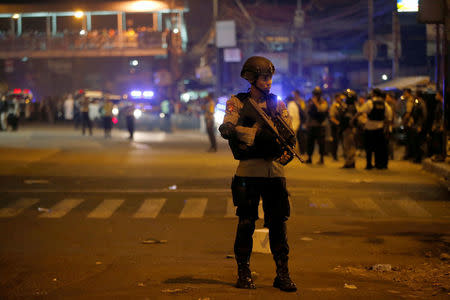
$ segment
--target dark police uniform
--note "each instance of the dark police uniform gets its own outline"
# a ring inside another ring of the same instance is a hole
[[[243,264],[248,264],[252,250],[253,241],[252,236],[255,229],[255,222],[258,218],[258,207],[261,197],[263,202],[264,218],[264,226],[269,228],[269,234],[270,248],[277,266],[277,279],[280,275],[278,265],[285,267],[287,272],[287,264],[289,249],[286,232],[286,222],[290,214],[290,209],[283,166],[278,159],[282,154],[278,144],[261,122],[251,113],[246,102],[251,93],[243,93],[232,97],[227,101],[226,112],[223,123],[219,129],[223,137],[228,140],[234,156],[239,162],[235,175],[232,181],[232,187],[233,202],[237,207],[236,214],[240,217],[234,247],[235,256],[239,267]],[[257,104],[270,115],[271,110],[276,110],[289,125],[292,124],[285,106],[283,102],[277,101],[275,96],[271,94],[267,100],[261,99],[254,99]],[[276,278],[273,286],[276,286]]]

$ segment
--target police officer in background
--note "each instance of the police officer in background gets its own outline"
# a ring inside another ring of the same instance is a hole
[[[390,107],[385,102],[385,93],[379,89],[373,89],[371,97],[361,108],[360,113],[367,113],[368,119],[365,125],[364,136],[366,155],[366,169],[369,170],[373,168],[372,159],[372,153],[375,153],[375,167],[378,169],[387,169],[388,165],[388,143],[386,131],[387,124],[391,122],[392,118],[392,112]]]
[[[80,107],[82,126],[82,134],[85,135],[85,130],[87,126],[89,130],[89,133],[92,137],[92,123],[89,116],[89,108],[90,102],[89,98],[86,97],[84,91],[81,96],[80,103]]]
[[[287,108],[292,121],[292,126],[296,134],[297,139],[300,152],[302,154],[306,152],[306,104],[304,100],[301,96],[300,90],[293,91],[293,96],[292,101],[287,102]]]
[[[134,117],[135,105],[134,106],[133,102],[130,101],[126,103],[125,112],[127,129],[129,133],[129,135],[128,139],[133,140],[134,136],[135,126],[135,115]]]
[[[253,242],[252,236],[255,229],[255,222],[258,218],[258,205],[262,196],[264,215],[264,226],[269,229],[269,241],[272,254],[276,264],[276,276],[272,285],[283,291],[292,292],[298,289],[290,277],[288,269],[288,260],[289,248],[287,240],[286,222],[290,214],[290,209],[283,166],[289,162],[291,158],[287,154],[280,146],[273,135],[257,116],[249,105],[248,98],[252,99],[270,116],[278,112],[287,123],[291,123],[286,107],[282,101],[277,101],[276,96],[270,93],[272,79],[275,69],[271,61],[263,57],[253,55],[244,64],[240,75],[251,84],[249,91],[232,96],[227,102],[224,120],[219,130],[223,138],[227,139],[235,159],[239,160],[239,164],[232,182],[232,192],[234,204],[237,208],[236,213],[239,217],[234,248],[238,269],[238,278],[236,288],[255,289],[249,265]],[[295,145],[295,137],[289,144]]]
[[[337,155],[339,143],[342,138],[341,134],[342,132],[340,126],[340,120],[344,110],[344,105],[343,100],[344,96],[339,93],[334,96],[334,101],[330,109],[329,114],[332,140],[331,149],[332,155],[334,160],[337,161],[338,157]]]
[[[205,122],[206,128],[210,143],[210,148],[206,151],[211,152],[217,152],[217,146],[215,134],[216,129],[215,128],[214,113],[216,104],[213,98],[213,94],[209,93],[205,98],[202,106],[204,113]]]
[[[325,145],[325,136],[326,130],[325,126],[328,113],[328,104],[326,100],[322,96],[322,92],[321,88],[317,86],[314,89],[312,93],[313,94],[312,98],[308,102],[307,112],[308,114],[308,121],[307,126],[308,130],[307,139],[307,150],[308,158],[306,163],[312,163],[312,157],[314,150],[316,139],[319,146],[320,159],[318,163],[323,164],[324,163]]]
[[[416,96],[413,102],[411,113],[410,131],[411,147],[411,157],[414,163],[421,163],[423,153],[422,146],[426,136],[425,127],[427,116],[427,108],[424,100],[422,91],[417,91]]]
[[[357,114],[356,103],[358,100],[356,92],[352,90],[348,89],[343,92],[345,99],[343,112],[340,124],[342,132],[343,144],[343,150],[344,154],[345,162],[342,168],[355,168],[356,142],[356,136],[355,138],[356,130],[356,116]]]
[[[401,97],[402,103],[402,125],[404,126],[406,138],[406,142],[405,153],[403,159],[406,160],[412,157],[413,150],[411,128],[413,120],[412,119],[412,110],[414,103],[414,98],[412,94],[411,89],[405,88]]]

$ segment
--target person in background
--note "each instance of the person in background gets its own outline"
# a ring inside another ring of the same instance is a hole
[[[127,127],[129,134],[129,135],[128,139],[132,140],[134,139],[135,123],[134,110],[135,112],[135,106],[132,101],[128,102],[126,108],[125,107],[126,123]]]
[[[307,150],[308,158],[306,162],[308,164],[312,163],[312,157],[314,150],[316,139],[319,147],[320,159],[318,162],[320,164],[324,164],[325,145],[325,136],[326,130],[325,125],[327,120],[328,112],[328,104],[326,100],[322,97],[322,92],[321,88],[317,86],[314,89],[312,93],[312,98],[308,102],[307,110],[308,114],[308,135],[307,139],[308,143]]]
[[[334,100],[331,107],[329,112],[331,135],[332,138],[331,151],[333,158],[336,162],[338,159],[338,155],[337,155],[339,143],[342,140],[340,122],[344,109],[345,104],[343,102],[344,95],[338,93],[334,96]]]
[[[304,99],[303,99],[299,90],[295,90],[293,93],[293,98],[287,104],[287,109],[291,118],[292,122],[292,126],[296,134],[299,151],[303,155],[306,151],[306,104]]]
[[[112,122],[112,116],[113,104],[111,100],[106,96],[102,109],[103,115],[104,138],[111,138]]]
[[[214,100],[213,95],[214,94],[210,93],[205,97],[202,107],[204,114],[206,129],[209,138],[210,144],[210,148],[206,151],[211,152],[217,152],[217,146],[215,134],[215,122],[214,118],[215,106],[216,104]]]
[[[407,160],[413,157],[413,146],[412,129],[411,129],[413,122],[412,114],[412,110],[414,105],[414,98],[412,94],[411,89],[405,88],[401,97],[403,109],[402,110],[403,114],[402,115],[402,124],[404,127],[406,138],[406,142],[405,153],[403,157],[404,160]]]
[[[342,168],[346,169],[350,169],[355,168],[356,142],[355,137],[356,127],[355,129],[357,111],[356,106],[357,99],[357,95],[355,91],[348,89],[343,92],[345,98],[343,114],[341,120],[340,125],[342,132],[342,143],[345,161],[345,162]]]
[[[379,89],[373,89],[371,97],[361,108],[360,113],[367,113],[368,119],[365,125],[364,140],[366,151],[366,169],[369,170],[373,168],[372,159],[373,152],[375,156],[375,168],[380,169],[387,169],[388,167],[387,142],[386,129],[386,124],[390,124],[392,117],[392,112],[390,107],[385,102],[385,93]]]
[[[8,103],[6,100],[6,96],[2,95],[0,99],[0,130],[4,130],[3,131],[7,129],[7,119]]]
[[[82,134],[85,135],[85,131],[86,127],[88,127],[90,136],[92,136],[92,123],[89,116],[89,108],[90,100],[86,97],[84,92],[83,92],[80,98],[80,107],[82,126]]]
[[[392,111],[392,119],[390,123],[389,125],[388,123],[388,153],[389,159],[394,160],[395,138],[393,133],[396,125],[397,115],[397,102],[393,93],[389,92],[386,95],[386,104],[389,105]]]
[[[421,163],[423,154],[422,146],[424,142],[426,135],[425,128],[427,117],[427,108],[424,100],[422,91],[417,91],[416,96],[414,100],[410,116],[410,134],[411,144],[410,153],[414,163]]]
[[[444,138],[443,134],[444,132],[444,124],[443,101],[443,95],[441,91],[437,91],[435,98],[436,100],[436,104],[432,126],[431,130],[432,148],[432,154],[433,152],[432,160],[438,162],[445,161],[445,157],[444,153],[445,149],[443,146]]]

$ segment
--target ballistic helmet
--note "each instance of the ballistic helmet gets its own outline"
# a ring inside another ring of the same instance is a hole
[[[345,102],[346,102],[347,105],[353,105],[357,100],[357,96],[356,92],[350,89],[346,89],[343,93],[343,94],[346,98]]]
[[[275,68],[272,62],[268,59],[264,57],[258,56],[253,56],[248,58],[244,64],[242,68],[240,76],[252,84],[257,80],[259,76],[263,75],[264,76],[272,76],[275,72]]]
[[[320,87],[318,86],[317,86],[313,89],[312,94],[315,96],[320,97],[322,95],[322,91]]]

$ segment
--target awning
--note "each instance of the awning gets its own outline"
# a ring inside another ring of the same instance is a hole
[[[411,88],[409,89],[415,90],[421,88],[427,88],[432,84],[430,81],[430,77],[428,76],[411,76],[409,77],[399,77],[395,79],[385,82],[376,86],[376,88],[378,88],[384,90],[402,90],[406,88]]]

